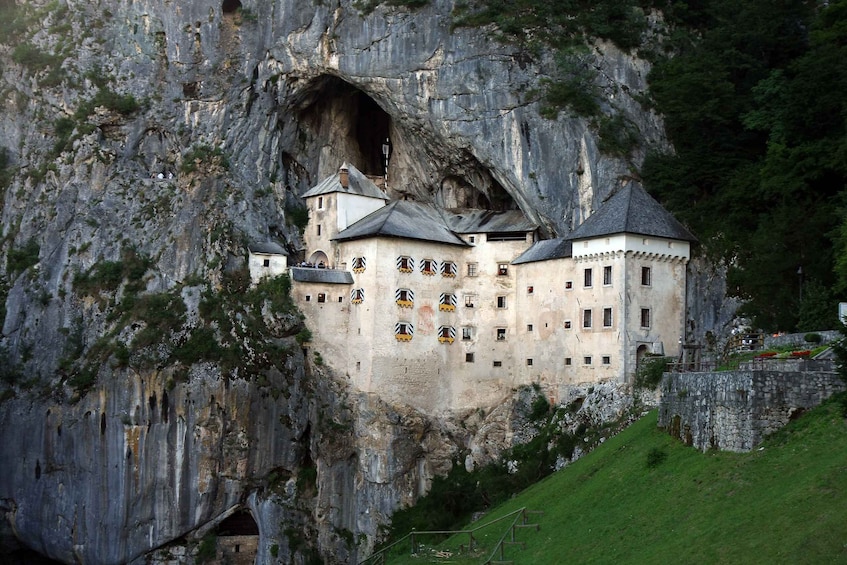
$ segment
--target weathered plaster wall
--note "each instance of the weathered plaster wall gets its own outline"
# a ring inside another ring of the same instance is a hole
[[[715,449],[740,452],[754,449],[767,434],[775,432],[804,410],[818,405],[828,397],[847,388],[836,372],[731,371],[714,373],[666,373],[662,381],[658,424],[675,437],[702,450]]]

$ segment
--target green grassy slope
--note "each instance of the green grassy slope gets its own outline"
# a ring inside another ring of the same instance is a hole
[[[801,418],[770,439],[760,449],[746,454],[702,453],[679,443],[657,429],[655,411],[577,462],[533,486],[481,519],[480,524],[520,507],[545,511],[538,521],[541,530],[519,530],[517,539],[526,541],[526,549],[508,548],[506,556],[517,564],[590,563],[847,563],[847,424],[836,403],[829,403]],[[481,563],[482,556],[464,560],[454,553],[450,558],[395,556],[389,563]],[[488,553],[504,529],[491,527],[490,532],[480,531],[479,536]],[[647,464],[650,452],[662,451],[667,457],[651,468]],[[448,550],[468,540],[465,535],[459,540],[448,540],[439,548]]]

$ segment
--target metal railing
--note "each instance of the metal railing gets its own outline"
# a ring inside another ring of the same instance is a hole
[[[382,548],[365,559],[359,562],[359,565],[369,564],[374,565],[384,565],[389,551],[407,540],[411,543],[411,554],[416,554],[419,549],[420,538],[428,536],[443,536],[468,535],[468,552],[472,552],[477,542],[474,534],[480,530],[491,526],[514,516],[512,523],[499,540],[492,553],[483,565],[491,563],[498,550],[502,557],[504,544],[519,543],[515,541],[515,529],[522,527],[532,527],[539,528],[538,524],[527,524],[527,514],[544,514],[540,511],[531,511],[523,507],[484,524],[471,529],[463,530],[412,531],[389,545]],[[511,533],[511,541],[506,541],[506,537]],[[464,543],[459,548],[464,551]],[[518,524],[519,519],[522,523]]]

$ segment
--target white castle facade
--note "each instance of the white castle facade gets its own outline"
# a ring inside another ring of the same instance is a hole
[[[684,328],[686,268],[693,236],[639,186],[622,187],[565,239],[537,240],[537,229],[519,211],[495,212],[476,210],[449,212],[411,201],[391,201],[370,179],[350,165],[304,194],[310,217],[304,236],[307,264],[290,268],[293,295],[313,335],[310,347],[338,374],[348,376],[356,389],[376,393],[388,401],[410,404],[428,413],[493,406],[518,386],[537,383],[554,402],[571,385],[609,381],[632,382],[639,358],[650,353],[679,356]]]

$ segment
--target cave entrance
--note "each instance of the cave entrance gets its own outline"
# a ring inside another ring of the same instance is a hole
[[[221,562],[237,565],[253,565],[258,551],[259,535],[259,530],[256,522],[249,510],[243,509],[234,513],[222,521],[217,528],[217,544]]]
[[[348,162],[367,175],[382,177],[386,175],[386,152],[390,152],[392,125],[391,117],[368,94],[337,77],[325,75],[315,80],[301,95],[295,109],[298,123],[304,132],[313,136],[317,146],[322,148],[319,177],[323,178],[334,173],[342,162]]]
[[[233,13],[240,9],[243,6],[239,0],[223,0],[222,5],[222,11],[224,14]]]

